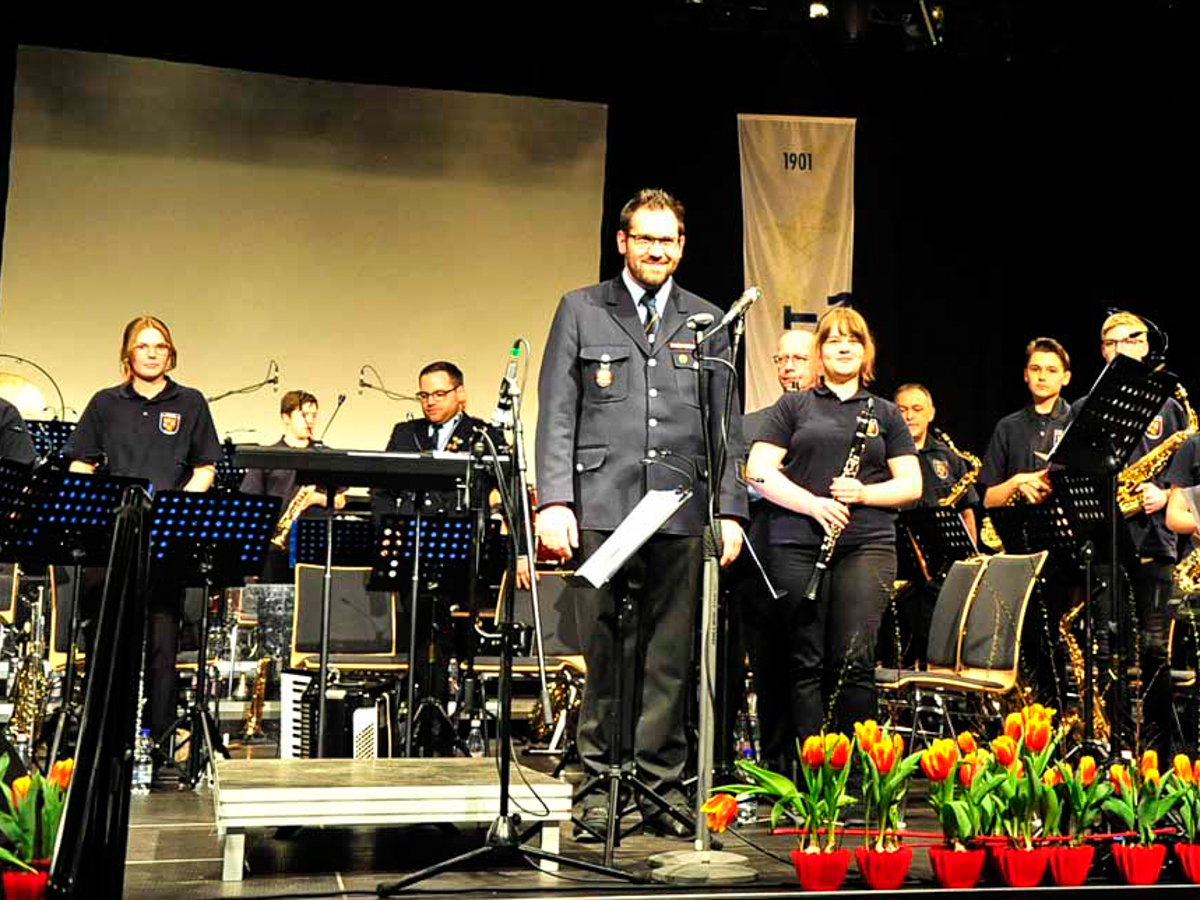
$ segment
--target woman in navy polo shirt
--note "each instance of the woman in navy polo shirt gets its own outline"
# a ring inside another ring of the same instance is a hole
[[[854,722],[875,717],[874,655],[878,628],[896,574],[895,521],[897,510],[921,497],[919,462],[911,436],[894,403],[865,391],[874,374],[875,344],[864,318],[857,311],[844,307],[828,311],[818,325],[811,364],[816,378],[813,389],[783,395],[767,415],[748,459],[748,474],[772,504],[770,523],[770,566],[775,585],[788,593],[779,602],[779,623],[788,636],[793,720],[799,739],[826,729],[849,733]],[[834,526],[843,528],[815,600],[807,602],[805,594],[826,533]],[[854,443],[857,420],[871,399],[871,413],[857,477],[843,477],[844,465]]]

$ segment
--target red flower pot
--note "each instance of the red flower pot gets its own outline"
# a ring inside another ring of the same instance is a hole
[[[1186,878],[1190,883],[1200,884],[1200,844],[1177,843],[1173,848]]]
[[[912,858],[912,847],[902,846],[894,851],[876,851],[861,847],[855,848],[855,856],[857,867],[870,888],[877,890],[897,890],[906,877]]]
[[[929,847],[928,853],[936,879],[941,886],[947,888],[973,888],[978,882],[986,854],[984,848],[959,851],[945,847]]]
[[[29,872],[22,870],[6,870],[2,872],[3,896],[8,900],[40,900],[45,897],[48,880],[48,871]]]
[[[807,853],[795,848],[791,852],[793,863],[801,888],[807,891],[834,891],[840,888],[844,880],[850,859],[849,849],[843,848],[831,852]]]
[[[1126,884],[1151,885],[1158,881],[1166,851],[1166,844],[1156,843],[1148,846],[1132,844],[1113,844],[1113,853],[1119,873]]]
[[[1086,881],[1095,852],[1094,846],[1090,844],[1083,844],[1078,846],[1061,845],[1049,849],[1049,866],[1053,883],[1058,886],[1080,886]]]
[[[993,854],[1001,880],[1008,887],[1033,887],[1041,882],[1046,869],[1048,852],[1046,848],[1038,847],[1030,849],[1001,845],[993,847]]]

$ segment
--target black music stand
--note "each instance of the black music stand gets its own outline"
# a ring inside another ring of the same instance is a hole
[[[937,506],[904,510],[899,514],[899,522],[907,531],[911,539],[916,564],[927,581],[940,582],[955,561],[968,559],[977,555],[977,550],[958,510],[944,506]]]
[[[1126,674],[1121,670],[1128,637],[1128,625],[1123,610],[1124,580],[1120,563],[1121,518],[1117,505],[1118,477],[1140,438],[1171,395],[1180,380],[1166,370],[1152,370],[1143,363],[1123,355],[1118,355],[1105,367],[1048,460],[1053,464],[1102,479],[1103,502],[1099,504],[1109,528],[1103,545],[1111,565],[1109,586],[1116,632],[1114,643],[1117,678],[1110,718],[1114,730],[1123,717],[1126,704]],[[1089,634],[1088,651],[1090,665],[1092,607],[1090,594],[1087,599],[1085,626]],[[1118,744],[1114,733],[1113,747]]]
[[[364,520],[343,518],[335,515],[332,530],[333,537],[332,564],[336,567],[372,567],[376,540],[374,523],[368,519]],[[330,530],[326,515],[299,518],[295,524],[295,564],[325,565]]]
[[[234,492],[239,491],[246,472],[245,468],[235,465],[233,457],[236,452],[236,447],[228,436],[221,446],[222,455],[215,465],[215,476],[212,490],[223,492]]]
[[[47,460],[56,458],[76,427],[76,423],[57,419],[50,420],[26,420],[25,425],[32,441],[38,458]]]
[[[466,745],[457,733],[453,720],[435,696],[427,695],[417,705],[415,697],[418,618],[418,604],[421,593],[441,592],[463,587],[470,574],[474,534],[473,521],[470,517],[423,516],[419,502],[414,515],[384,515],[379,522],[373,570],[373,586],[394,591],[402,577],[410,578],[410,602],[404,755],[411,758],[414,732],[423,713],[431,707],[453,736],[453,743],[464,755],[468,755]],[[431,613],[431,642],[435,627]]]
[[[74,567],[68,647],[62,695],[47,765],[58,760],[68,717],[78,724],[79,716],[74,707],[76,653],[80,624],[80,568],[88,563],[99,565],[107,562],[117,513],[128,488],[149,488],[148,480],[105,475],[77,473],[46,467],[31,470],[8,461],[0,461],[0,509],[10,533],[4,537],[0,559],[18,562],[26,567],[63,565]],[[14,495],[14,491],[23,480],[24,486]]]
[[[218,726],[207,706],[207,664],[209,597],[214,586],[241,585],[245,576],[260,572],[267,547],[280,513],[281,499],[274,497],[236,493],[200,493],[180,491],[160,491],[155,494],[151,515],[150,568],[152,581],[156,568],[181,573],[190,583],[198,580],[204,589],[199,628],[199,641],[194,697],[189,711],[168,729],[164,740],[173,736],[178,725],[189,722],[187,785],[194,789],[215,749],[228,759],[228,751],[220,740]]]

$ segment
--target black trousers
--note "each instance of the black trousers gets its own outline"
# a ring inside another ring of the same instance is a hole
[[[651,538],[601,590],[585,587],[575,590],[577,619],[587,671],[576,742],[587,775],[603,774],[610,762],[610,749],[616,744],[624,761],[631,752],[640,780],[673,804],[684,804],[682,781],[687,758],[686,699],[692,673],[692,648],[702,569],[702,539],[698,536],[657,535]],[[606,540],[608,532],[582,531],[578,558],[586,559]],[[622,736],[612,733],[617,703],[622,705],[627,728]],[[617,641],[617,610],[624,603],[622,640]],[[616,695],[620,677],[621,696]]]
[[[814,601],[806,601],[804,594],[819,551],[817,546],[775,545],[770,548],[771,572],[778,589],[786,590],[778,625],[789,645],[787,658],[794,737],[801,740],[824,729],[853,735],[853,722],[878,717],[874,675],[876,646],[880,624],[896,574],[895,545],[867,545],[837,548]]]

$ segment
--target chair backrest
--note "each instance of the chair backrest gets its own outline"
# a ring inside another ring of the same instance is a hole
[[[1015,679],[1019,661],[1021,632],[1025,615],[1039,575],[1048,557],[1048,550],[1032,554],[999,554],[989,558],[969,606],[960,649],[960,675],[996,681],[997,673],[1003,673],[1006,679]]]
[[[931,671],[955,671],[959,666],[958,658],[960,638],[968,611],[968,602],[975,591],[976,585],[985,570],[985,557],[977,557],[972,559],[953,562],[940,588],[931,619],[926,648],[926,668]]]

